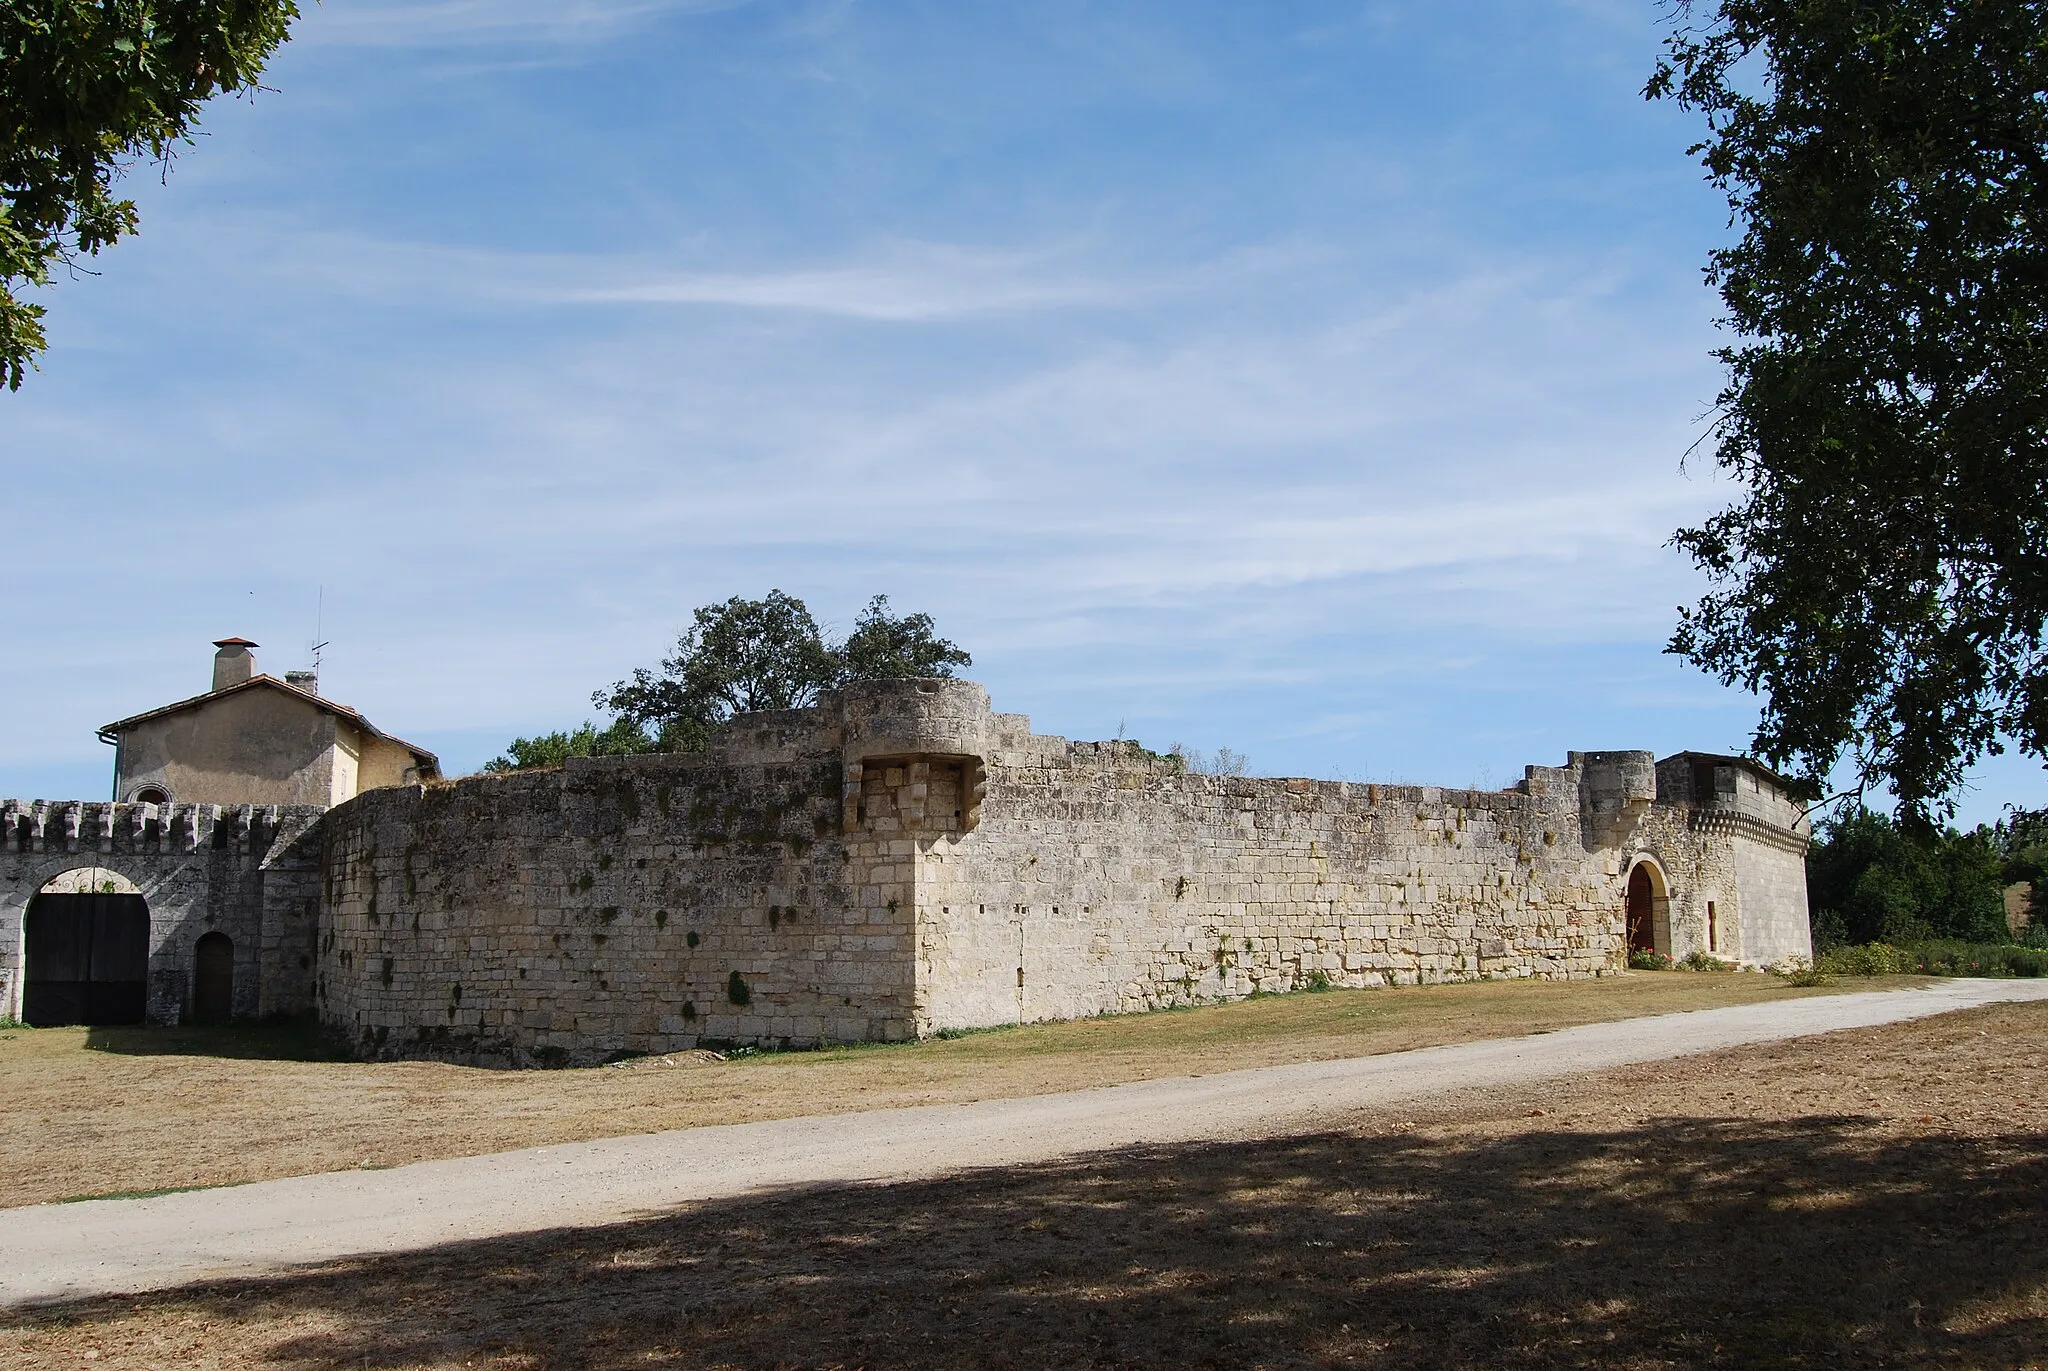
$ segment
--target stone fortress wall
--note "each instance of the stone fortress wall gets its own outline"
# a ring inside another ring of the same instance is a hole
[[[337,809],[327,822],[325,908],[314,993],[321,1016],[372,1055],[423,1051],[546,1063],[691,1045],[700,1040],[863,1040],[907,1037],[913,1030],[910,910],[885,885],[855,880],[849,846],[839,836],[841,780],[837,754],[808,730],[776,720],[750,728],[747,743],[708,754],[571,762],[564,769],[368,793]]]
[[[1319,985],[1375,986],[1489,977],[1601,976],[1624,964],[1630,873],[1644,869],[1659,949],[1679,958],[1696,949],[1757,965],[1807,955],[1803,816],[1766,777],[1733,759],[1582,752],[1503,791],[1193,775],[1129,743],[1080,743],[1033,734],[1025,716],[996,714],[978,684],[929,680],[865,683],[804,710],[741,716],[703,754],[572,761],[562,769],[367,792],[329,811],[252,811],[187,842],[189,816],[169,815],[172,839],[136,806],[73,806],[64,820],[94,839],[167,902],[165,948],[197,932],[193,918],[234,919],[260,977],[251,1012],[309,1007],[366,1055],[427,1055],[512,1064],[581,1062],[716,1043],[894,1040],[959,1028],[1137,1010]],[[44,850],[0,868],[0,955],[29,892],[75,855]],[[167,952],[158,1017],[171,1017],[178,958]]]
[[[1080,743],[1032,734],[1024,716],[995,714],[972,682],[924,681],[865,685],[808,710],[742,717],[703,755],[572,761],[564,770],[369,793],[335,811],[326,825],[326,892],[317,992],[321,1015],[371,1053],[436,1053],[515,1061],[579,1061],[713,1043],[901,1039],[947,1029],[1128,1011],[1317,985],[1377,986],[1475,978],[1603,975],[1622,965],[1627,877],[1640,864],[1652,871],[1658,946],[1676,957],[1707,948],[1710,904],[1717,954],[1755,964],[1808,955],[1803,875],[1804,825],[1797,807],[1727,760],[1659,768],[1649,752],[1581,753],[1504,791],[1191,775],[1129,743]]]

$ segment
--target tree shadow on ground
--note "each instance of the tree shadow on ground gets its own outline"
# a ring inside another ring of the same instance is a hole
[[[351,1060],[351,1055],[342,1045],[325,1036],[316,1020],[311,1015],[213,1024],[95,1026],[86,1031],[87,1050],[134,1056],[198,1056],[246,1060],[309,1061]]]
[[[2048,1139],[2031,1133],[2000,1138],[1906,1137],[1854,1117],[1790,1121],[1658,1120],[1621,1130],[1316,1136],[1288,1140],[1162,1148],[915,1183],[829,1187],[716,1203],[644,1222],[447,1246],[430,1252],[41,1311],[29,1323],[65,1322],[67,1341],[91,1325],[137,1319],[193,1320],[255,1362],[284,1371],[345,1366],[905,1368],[2038,1366],[2048,1339]]]

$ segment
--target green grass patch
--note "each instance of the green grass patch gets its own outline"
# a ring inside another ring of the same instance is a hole
[[[1077,1019],[940,1030],[919,1041],[824,1044],[792,1050],[725,1050],[729,1059],[753,1058],[760,1065],[886,1059],[906,1054],[940,1067],[947,1063],[999,1064],[1074,1054],[1076,1062],[1095,1056],[1139,1056],[1160,1052],[1267,1052],[1304,1039],[1323,1040],[1334,1053],[1376,1052],[1478,1037],[1518,1036],[1536,1029],[1764,1000],[1783,993],[1781,984],[1765,976],[1669,976],[1562,981],[1501,980],[1383,988],[1311,987],[1223,1002],[1179,1003],[1142,1011]]]
[[[234,1188],[253,1183],[248,1181],[231,1181],[218,1183],[94,1193],[62,1197],[52,1202],[59,1204],[69,1204],[105,1200],[129,1200],[154,1198],[178,1194],[217,1189]]]

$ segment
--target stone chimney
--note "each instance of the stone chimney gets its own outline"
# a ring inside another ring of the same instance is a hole
[[[218,692],[250,680],[256,673],[256,664],[252,649],[260,645],[238,637],[232,637],[215,642],[217,651],[214,663],[212,690]]]
[[[310,694],[318,695],[318,678],[316,672],[309,670],[292,670],[286,672],[284,679],[287,684]]]

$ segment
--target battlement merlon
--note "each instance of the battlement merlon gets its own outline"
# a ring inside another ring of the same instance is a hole
[[[320,806],[239,805],[0,799],[0,852],[11,854],[52,852],[157,855],[217,849],[262,856],[283,832],[296,833],[314,824],[326,810]]]

